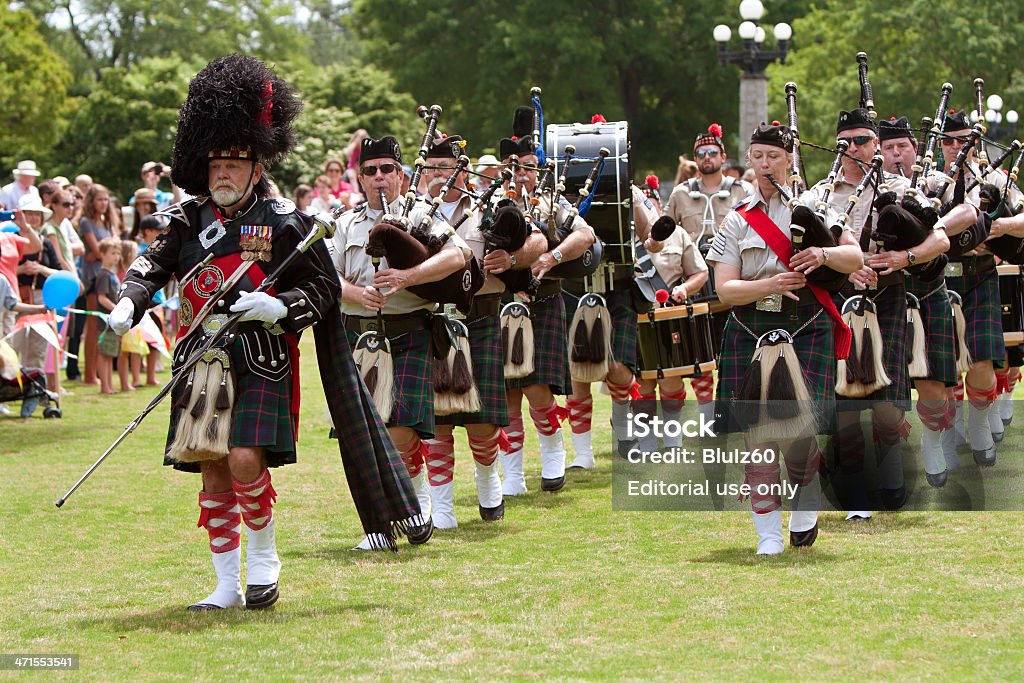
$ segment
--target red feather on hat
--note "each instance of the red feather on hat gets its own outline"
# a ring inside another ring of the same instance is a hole
[[[599,113],[592,116],[592,124],[601,123],[606,123],[607,121],[605,117]]]
[[[645,177],[645,184],[650,188],[655,190],[659,189],[660,184],[658,176],[652,174]]]
[[[712,135],[718,138],[721,138],[723,134],[723,130],[721,126],[716,123],[711,123],[708,128],[708,132]]]

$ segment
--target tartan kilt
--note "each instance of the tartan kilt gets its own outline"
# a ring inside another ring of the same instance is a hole
[[[534,335],[534,372],[524,378],[516,379],[505,379],[505,385],[507,390],[542,384],[548,385],[554,395],[568,395],[571,391],[571,380],[568,359],[568,330],[566,318],[566,310],[562,296],[557,295],[528,303]]]
[[[390,421],[386,422],[386,427],[411,427],[422,437],[431,439],[434,434],[434,420],[433,357],[431,347],[430,330],[424,328],[389,338],[394,369],[395,402]],[[353,349],[360,334],[346,330],[346,336]]]
[[[906,344],[907,338],[906,305],[906,289],[902,279],[896,284],[889,285],[880,290],[873,296],[883,343],[883,366],[888,377],[892,380],[890,385],[859,399],[851,399],[837,395],[837,411],[869,409],[874,402],[885,402],[892,403],[902,410],[906,411],[912,409],[910,396],[911,384],[907,362]],[[848,297],[861,293],[853,290],[852,285],[848,284],[840,293],[833,296],[833,300],[841,313],[843,304]]]
[[[966,342],[973,361],[993,361],[994,367],[1003,368],[1006,361],[1006,351],[1003,334],[1000,303],[1000,295],[997,270],[993,268],[990,272],[946,278],[947,288],[961,295],[966,323]]]
[[[270,380],[249,371],[245,363],[241,341],[237,339],[226,349],[230,354],[231,370],[235,385],[235,399],[232,411],[232,426],[229,441],[230,446],[258,447],[264,449],[267,467],[275,467],[296,463],[295,430],[297,426],[291,415],[292,385],[291,370],[282,380]],[[164,466],[172,466],[179,471],[200,472],[199,462],[182,463],[171,460],[166,456],[175,437],[176,427],[184,408],[172,408],[165,449]],[[181,380],[172,391],[172,406],[184,402],[187,383]]]
[[[957,386],[958,380],[956,369],[954,321],[943,276],[927,282],[912,276],[906,278],[906,291],[920,299],[920,310],[926,338],[926,352],[929,372],[926,379],[943,383],[947,387]]]
[[[470,350],[474,380],[480,395],[481,411],[476,413],[458,413],[436,417],[435,424],[456,425],[463,426],[469,424],[493,424],[499,426],[508,426],[509,419],[503,371],[503,358],[500,331],[500,316],[495,314],[482,317],[468,323]]]
[[[794,340],[795,351],[803,371],[804,379],[818,418],[818,434],[832,433],[832,417],[834,412],[836,372],[832,321],[807,289],[810,299],[802,302],[796,307],[798,322],[790,321],[790,312],[776,313],[757,310],[753,304],[733,307],[725,326],[718,368],[718,380],[716,390],[716,434],[743,431],[730,414],[730,404],[738,392],[756,349],[757,340],[741,327],[737,320],[759,336],[773,329],[787,329],[791,334],[820,311],[820,315],[804,328]]]
[[[616,282],[613,289],[601,295],[605,300],[611,316],[612,324],[612,335],[611,342],[613,358],[627,367],[636,376],[638,369],[638,331],[637,312],[633,305],[633,299],[630,289],[630,282]],[[572,321],[580,297],[563,290],[563,297],[566,303],[566,312],[567,320]]]

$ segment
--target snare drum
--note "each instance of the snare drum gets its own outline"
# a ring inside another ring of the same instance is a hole
[[[638,315],[638,338],[640,354],[640,378],[645,379],[659,379],[665,377],[686,377],[713,372],[717,366],[712,339],[710,310],[708,304],[691,304],[652,309],[649,313]]]
[[[1004,334],[1004,342],[1006,346],[1019,346],[1024,344],[1024,293],[1022,267],[1018,265],[1002,264],[997,267],[999,278],[1000,299],[1002,326]]]
[[[630,146],[627,121],[591,124],[549,124],[546,129],[546,156],[555,161],[554,178],[559,178],[565,167],[565,146],[575,146],[574,160],[569,164],[564,197],[573,204],[579,195],[579,191],[599,156],[598,152],[603,146],[611,152],[596,183],[596,193],[584,220],[595,229],[598,239],[605,243],[603,259],[608,262],[632,266],[634,259],[632,246],[631,183]]]

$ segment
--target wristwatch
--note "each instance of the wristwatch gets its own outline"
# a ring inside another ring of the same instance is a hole
[[[828,263],[829,259],[829,253],[827,249],[826,248],[822,248],[823,261],[823,265]]]
[[[510,254],[510,268],[514,268],[517,264],[517,260],[515,256],[516,255]]]
[[[906,250],[909,265],[913,265],[916,263],[917,259],[916,255],[910,250]]]
[[[563,255],[561,251],[556,248],[551,251],[550,253],[553,258],[557,263],[561,263],[563,259]]]

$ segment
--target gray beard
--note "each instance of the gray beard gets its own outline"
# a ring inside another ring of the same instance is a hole
[[[214,202],[220,206],[228,207],[239,203],[244,197],[244,193],[237,190],[225,190],[216,190],[211,193]]]

